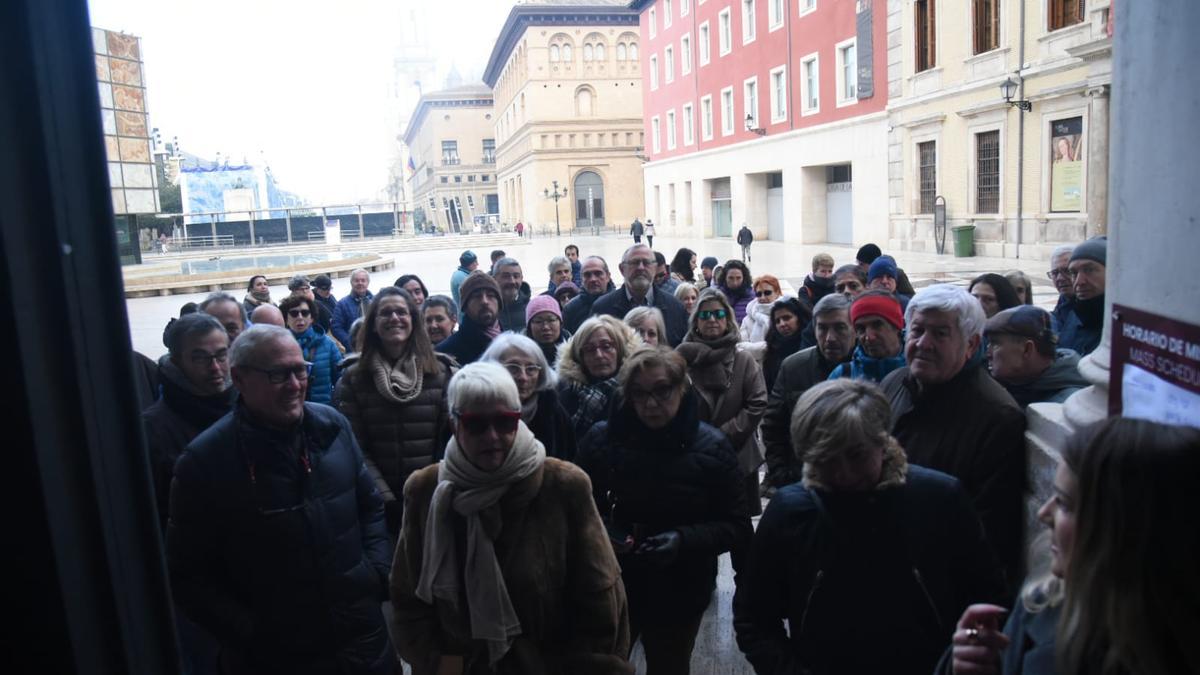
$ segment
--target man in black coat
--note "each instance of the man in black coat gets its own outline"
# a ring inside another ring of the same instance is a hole
[[[502,304],[499,315],[499,322],[504,331],[520,332],[525,329],[526,321],[525,310],[532,296],[531,288],[528,283],[524,282],[522,269],[517,259],[505,257],[495,262],[493,275],[499,287]],[[466,296],[460,288],[460,293],[464,299],[463,306],[467,305]]]
[[[637,244],[624,251],[619,268],[625,280],[624,285],[596,300],[592,308],[592,315],[609,315],[621,319],[633,308],[639,306],[650,306],[658,308],[663,314],[669,344],[673,347],[679,346],[686,334],[688,318],[683,306],[674,296],[653,288],[653,278],[658,264],[653,252],[647,245]]]
[[[491,343],[492,339],[502,331],[498,320],[501,303],[500,287],[492,276],[480,270],[475,270],[460,285],[460,294],[463,299],[463,317],[459,325],[459,330],[436,346],[436,351],[444,353],[455,358],[459,365],[466,365],[478,360]]]
[[[384,523],[383,503],[368,472],[348,421],[331,407],[303,401],[308,369],[298,344],[287,329],[267,325],[251,327],[241,335],[230,355],[232,378],[240,394],[235,409],[193,440],[176,465],[167,536],[167,555],[174,597],[180,612],[213,634],[221,644],[222,672],[235,674],[284,673],[385,675],[393,672],[396,660],[380,610],[385,599],[392,552]]]
[[[581,265],[582,292],[563,307],[563,326],[570,333],[575,333],[583,322],[592,315],[592,309],[596,300],[615,288],[612,283],[610,271],[605,260],[599,256],[588,256]]]
[[[1022,577],[1026,456],[1024,440],[1025,416],[1015,400],[987,372],[977,353],[986,319],[981,305],[962,287],[939,284],[922,289],[908,305],[905,353],[907,366],[891,372],[880,384],[892,407],[892,434],[901,443],[912,463],[947,473],[961,481],[981,519],[987,537],[1004,569],[1013,595]]]

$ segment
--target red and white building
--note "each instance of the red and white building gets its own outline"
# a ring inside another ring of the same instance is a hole
[[[639,11],[647,162],[644,166],[646,213],[661,231],[685,236],[730,237],[746,222],[758,238],[802,243],[823,242],[851,244],[888,239],[888,89],[887,0],[635,0],[630,5]]]

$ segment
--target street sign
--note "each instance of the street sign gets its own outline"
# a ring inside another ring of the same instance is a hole
[[[1200,427],[1200,327],[1114,303],[1112,316],[1109,414],[1167,423]]]

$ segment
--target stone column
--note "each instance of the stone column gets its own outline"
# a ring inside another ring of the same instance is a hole
[[[1088,238],[1108,233],[1109,121],[1109,86],[1093,87],[1087,91],[1090,102],[1087,157],[1088,187],[1086,196],[1087,222],[1086,230]]]

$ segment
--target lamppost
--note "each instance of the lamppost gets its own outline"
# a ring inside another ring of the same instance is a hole
[[[1000,86],[1002,95],[1005,101],[1011,106],[1016,107],[1025,112],[1030,112],[1032,109],[1032,103],[1027,100],[1021,99],[1014,101],[1013,98],[1017,95],[1019,84],[1010,77],[1005,80]]]
[[[744,124],[746,130],[761,136],[766,134],[766,129],[758,127],[757,122],[754,115],[750,114],[747,114]]]
[[[561,230],[559,216],[559,209],[558,205],[559,199],[567,197],[567,189],[565,186],[560,189],[557,180],[552,180],[553,192],[550,188],[544,190],[545,197],[554,199],[556,215],[556,235],[561,237]]]

